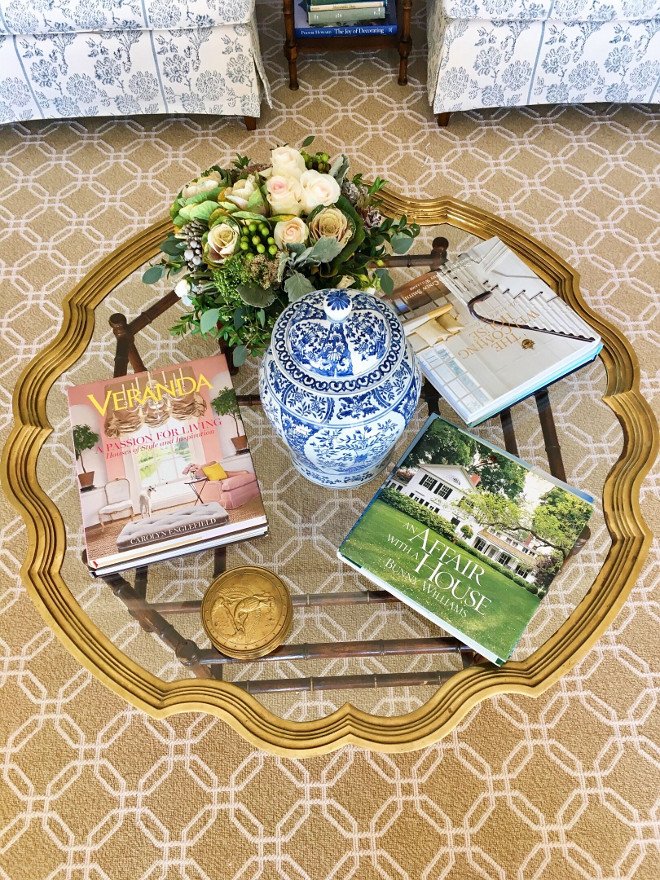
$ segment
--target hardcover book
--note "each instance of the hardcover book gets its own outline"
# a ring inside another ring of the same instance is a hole
[[[340,10],[378,6],[387,6],[387,0],[347,0],[347,2],[337,2],[337,0],[308,0],[306,6],[308,10],[318,10],[323,9]]]
[[[424,374],[469,426],[473,426],[592,360],[603,347],[599,335],[500,239],[492,238],[476,245],[438,269],[396,289],[389,299],[397,310]]]
[[[379,20],[369,20],[369,16],[365,16],[365,21],[342,24],[310,24],[305,0],[301,0],[294,6],[294,35],[298,38],[319,38],[341,36],[355,36],[384,35],[396,33],[398,28],[396,6],[395,0],[388,0],[385,17]]]
[[[310,25],[345,24],[373,20],[385,19],[386,9],[384,5],[378,6],[371,6],[360,9],[335,10],[331,9],[311,10],[308,11],[308,21]]]
[[[592,513],[593,498],[437,416],[431,416],[337,551],[340,559],[498,666],[510,656],[551,583],[580,536]]]
[[[93,575],[100,576],[266,533],[267,523],[257,479],[225,357],[219,355],[131,375],[68,388],[68,398],[76,459],[88,565]]]

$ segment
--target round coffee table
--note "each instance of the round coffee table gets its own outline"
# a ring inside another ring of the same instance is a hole
[[[252,742],[272,752],[296,756],[327,752],[349,742],[390,752],[418,748],[443,736],[480,700],[502,691],[539,695],[585,654],[622,606],[643,563],[651,537],[638,511],[639,485],[657,449],[657,426],[638,388],[638,364],[625,338],[586,307],[579,294],[577,274],[560,258],[520,230],[487,213],[449,198],[420,202],[385,193],[384,211],[413,218],[423,226],[410,267],[393,268],[400,282],[424,271],[425,257],[439,235],[447,238],[451,255],[478,239],[498,235],[538,272],[601,334],[605,345],[598,360],[477,428],[475,433],[509,449],[514,443],[521,457],[546,469],[563,467],[569,482],[597,497],[590,537],[557,576],[510,661],[499,669],[473,655],[414,612],[385,595],[368,592],[368,583],[336,561],[337,547],[378,487],[379,480],[353,491],[328,491],[309,483],[296,472],[258,405],[255,363],[243,366],[234,381],[244,403],[243,416],[270,524],[269,536],[229,546],[225,551],[190,555],[103,580],[92,579],[82,560],[84,544],[65,387],[111,376],[116,360],[126,357],[125,341],[118,352],[109,317],[122,337],[117,312],[130,319],[147,309],[134,343],[148,368],[212,354],[213,343],[199,337],[173,338],[168,331],[179,305],[164,310],[156,304],[165,294],[141,284],[144,264],[155,256],[169,224],[165,220],[137,235],[99,264],[65,300],[63,327],[54,342],[30,364],[17,385],[14,400],[17,423],[3,454],[4,487],[26,520],[30,546],[22,574],[33,601],[68,649],[112,690],[155,717],[190,710],[216,713]],[[265,565],[285,580],[293,597],[294,617],[289,642],[272,657],[248,662],[221,657],[207,639],[199,615],[202,596],[216,572],[225,566]],[[392,458],[404,449],[437,399],[430,392]],[[441,400],[440,413],[459,421]]]

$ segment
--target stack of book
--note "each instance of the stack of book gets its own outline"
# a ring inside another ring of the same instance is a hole
[[[354,36],[373,34],[391,34],[397,32],[396,4],[394,0],[334,0],[302,0],[296,6],[294,14],[294,29],[296,37]]]
[[[80,499],[88,565],[92,576],[102,576],[265,534],[267,521],[246,437],[239,433],[240,417],[225,356],[218,355],[134,374],[67,388],[76,458],[79,464]]]

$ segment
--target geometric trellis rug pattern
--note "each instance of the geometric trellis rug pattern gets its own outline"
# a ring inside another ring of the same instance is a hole
[[[578,665],[538,699],[504,695],[481,703],[444,740],[419,752],[385,756],[348,746],[331,755],[304,760],[273,757],[249,745],[218,719],[194,712],[155,722],[111,693],[70,655],[44,623],[28,597],[18,572],[27,552],[25,528],[13,508],[3,500],[0,539],[0,879],[5,880],[135,880],[286,878],[321,880],[521,878],[655,880],[660,874],[660,743],[658,620],[660,546],[655,542],[641,576],[613,625]],[[424,12],[416,12],[408,87],[396,85],[396,53],[327,53],[299,59],[300,91],[288,90],[280,8],[274,3],[257,7],[263,51],[275,106],[264,110],[256,132],[248,133],[239,120],[201,117],[69,120],[11,125],[0,128],[0,276],[2,280],[0,428],[4,440],[12,425],[11,396],[15,380],[58,330],[63,296],[104,256],[128,237],[162,217],[179,186],[211,163],[225,164],[238,152],[264,162],[271,147],[313,134],[330,151],[349,149],[353,170],[387,178],[394,190],[419,198],[450,195],[507,218],[579,268],[585,301],[623,331],[640,359],[642,391],[657,413],[660,400],[660,335],[658,170],[660,163],[657,108],[613,105],[523,108],[456,114],[446,130],[437,129],[425,96]],[[644,515],[656,532],[660,519],[657,466],[641,490]]]

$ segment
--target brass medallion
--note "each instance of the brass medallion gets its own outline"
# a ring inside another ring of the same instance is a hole
[[[243,659],[255,659],[270,653],[284,641],[291,626],[293,611],[290,595],[283,581],[271,571],[257,566],[244,566],[223,573],[212,582],[202,599],[201,614],[203,626],[213,645],[221,652],[231,657]]]

